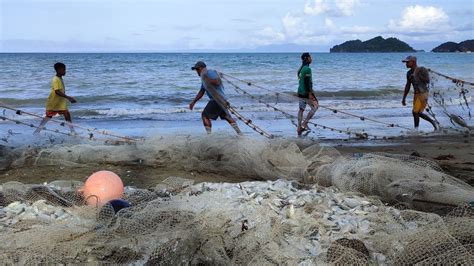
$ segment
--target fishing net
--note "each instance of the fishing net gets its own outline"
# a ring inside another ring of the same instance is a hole
[[[31,186],[18,183],[14,186],[3,184],[2,193],[8,188],[9,194],[3,194],[3,203],[8,205],[2,211],[0,241],[0,261],[4,264],[32,264],[101,263],[154,265],[159,264],[309,264],[366,264],[370,263],[399,264],[429,263],[469,265],[473,263],[474,216],[471,207],[461,207],[444,217],[433,214],[387,207],[379,200],[352,193],[342,193],[335,189],[285,180],[263,182],[223,183],[204,183],[165,190],[127,188],[124,198],[131,203],[131,207],[115,212],[109,204],[98,210],[64,195],[69,191],[74,191],[78,184],[61,181],[43,186],[43,191],[48,190],[55,192],[49,199],[27,196]],[[58,198],[68,199],[72,206],[64,206]],[[61,210],[65,218],[51,217]],[[49,218],[38,219],[47,213],[52,213]]]
[[[47,165],[62,166],[76,166],[110,164],[134,164],[153,167],[165,170],[178,170],[190,172],[202,172],[218,174],[225,176],[236,176],[263,180],[281,178],[301,180],[308,176],[308,171],[323,164],[333,161],[340,153],[334,148],[321,146],[308,140],[291,141],[282,139],[274,140],[246,138],[226,135],[213,135],[202,137],[169,137],[151,138],[143,142],[139,142],[126,145],[94,145],[84,144],[71,146],[67,145],[56,145],[50,148],[27,150],[12,163],[12,167],[22,167]]]
[[[432,98],[430,102],[432,109],[431,114],[441,121],[443,126],[465,131],[466,130],[470,130],[474,128],[473,114],[471,110],[472,104],[472,92],[474,88],[474,83],[467,82],[459,79],[452,78],[432,70],[430,70],[430,91]]]
[[[431,94],[429,102],[432,104],[426,110],[444,130],[443,133],[448,133],[452,130],[465,133],[472,129],[474,126],[471,109],[473,83],[450,77],[429,69],[430,73],[430,90]],[[321,117],[332,115],[336,115],[341,119],[354,118],[363,122],[367,122],[360,125],[353,125],[349,128],[345,128],[328,126],[317,121],[310,121],[309,124],[316,127],[320,130],[328,130],[351,137],[361,139],[378,139],[393,138],[412,130],[409,127],[399,124],[394,121],[387,121],[355,113],[351,111],[338,109],[335,107],[326,106],[323,101],[319,106],[318,116]],[[262,86],[226,74],[222,74],[227,83],[238,93],[244,95],[268,108],[268,112],[275,112],[288,119],[295,125],[296,116],[294,115],[291,107],[299,99],[294,95],[287,93],[276,92]],[[378,128],[384,127],[385,134],[372,133]],[[394,128],[399,128],[403,132],[393,131]],[[261,93],[256,93],[256,88]]]
[[[116,212],[110,203],[99,209],[84,205],[84,198],[77,192],[82,183],[77,181],[57,181],[41,185],[31,185],[14,182],[2,183],[0,193],[0,262],[8,264],[68,263],[169,264],[189,263],[194,264],[299,264],[360,264],[375,263],[398,264],[426,263],[453,264],[472,264],[474,221],[471,206],[459,207],[446,216],[406,209],[420,201],[448,205],[459,205],[474,199],[472,187],[442,172],[441,168],[434,162],[409,156],[382,154],[357,154],[342,157],[336,150],[306,141],[276,140],[259,140],[234,137],[156,139],[150,142],[113,146],[59,145],[46,149],[27,150],[13,164],[16,168],[43,165],[80,165],[121,164],[133,162],[156,167],[164,170],[177,167],[187,171],[198,171],[225,175],[242,174],[252,179],[269,180],[238,183],[201,183],[194,185],[192,180],[170,177],[156,186],[148,189],[126,188],[124,198],[132,206]],[[399,209],[385,206],[384,202],[403,203]]]
[[[359,154],[350,157],[342,156],[333,162],[320,167],[314,177],[314,182],[327,186],[333,185],[343,191],[356,191],[368,195],[378,196],[386,202],[394,203],[403,202],[414,208],[414,204],[429,203],[437,203],[455,206],[464,202],[470,202],[474,197],[474,189],[468,184],[443,172],[441,168],[434,161],[414,156],[379,153],[370,154]]]
[[[176,137],[162,138],[126,145],[113,145],[94,146],[85,144],[72,146],[64,145],[56,145],[51,148],[25,151],[19,158],[12,163],[12,167],[22,167],[51,165],[55,166],[99,168],[103,165],[134,165],[153,167],[158,172],[171,172],[212,174],[249,180],[274,180],[282,178],[307,183],[317,183],[325,187],[334,186],[345,192],[351,191],[379,197],[385,202],[394,203],[402,202],[412,207],[425,201],[456,206],[464,202],[470,202],[474,197],[473,190],[470,185],[443,172],[440,166],[430,160],[413,156],[378,153],[356,154],[349,156],[342,156],[336,149],[319,145],[307,140],[296,141],[281,139],[275,140],[243,138],[232,136],[208,136],[196,138]]]

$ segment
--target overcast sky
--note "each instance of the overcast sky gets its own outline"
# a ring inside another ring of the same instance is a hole
[[[348,40],[357,39],[365,40],[380,35],[384,37],[396,37],[408,43],[416,49],[430,50],[441,42],[474,39],[474,0],[332,0],[162,0],[0,0],[0,52],[29,51],[46,52],[117,51],[173,51],[222,50],[245,51],[261,47],[278,47],[284,49],[292,44],[303,45],[313,51],[327,52],[332,46]]]

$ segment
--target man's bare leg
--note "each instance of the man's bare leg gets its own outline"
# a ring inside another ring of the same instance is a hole
[[[304,113],[304,109],[300,108],[298,112],[298,116],[297,133],[299,135],[301,135],[302,131],[302,122]]]
[[[203,113],[202,116],[202,118],[203,124],[207,133],[207,134],[211,134],[212,132],[212,124],[209,118],[205,117]]]
[[[438,128],[434,120],[432,119],[427,115],[423,113],[421,113],[420,112],[419,117],[427,121],[432,124],[432,125],[434,128],[434,130],[437,130]]]
[[[311,107],[311,109],[308,113],[306,118],[302,124],[302,125],[304,128],[308,128],[308,124],[310,120],[314,115],[317,109],[316,107]]]
[[[309,105],[311,109],[308,113],[306,118],[302,124],[303,127],[307,129],[308,128],[308,124],[310,120],[311,119],[312,119],[314,115],[318,108],[318,101],[316,100],[311,100],[310,104]]]
[[[72,121],[71,116],[69,112],[66,112],[64,115],[64,117],[66,121],[71,133],[73,134],[77,134],[76,133],[72,124]]]
[[[420,120],[420,113],[413,112],[414,124],[415,129],[418,129]]]
[[[39,134],[46,124],[46,123],[52,119],[52,117],[46,116],[45,116],[38,127],[34,132],[33,134]]]

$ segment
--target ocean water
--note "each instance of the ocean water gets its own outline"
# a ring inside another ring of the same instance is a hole
[[[50,90],[50,82],[54,74],[53,64],[58,61],[67,64],[67,74],[64,78],[67,94],[75,97],[78,102],[69,106],[74,122],[85,126],[110,130],[122,134],[134,136],[146,136],[160,134],[204,134],[200,114],[208,100],[204,97],[192,112],[187,106],[194,98],[200,87],[199,77],[190,68],[198,60],[206,61],[208,67],[251,82],[283,95],[296,92],[297,86],[296,72],[300,65],[300,57],[297,53],[257,54],[222,53],[162,54],[145,53],[133,54],[115,54],[0,54],[0,102],[13,107],[38,114],[43,114],[46,99]],[[389,123],[395,123],[407,127],[412,127],[411,107],[411,94],[406,108],[400,104],[406,79],[406,67],[401,61],[408,54],[400,53],[341,54],[314,53],[312,66],[314,84],[320,104]],[[233,90],[231,84],[225,84],[225,91],[232,105],[237,106],[242,113],[256,124],[276,135],[295,136],[295,128],[287,117]],[[418,53],[418,64],[463,80],[474,81],[474,55],[462,53],[441,54],[437,53]],[[400,128],[388,128],[380,124],[370,122],[320,109],[315,115],[314,122],[337,128],[362,131],[381,136],[403,135]],[[291,97],[276,97],[272,92],[239,83],[243,89],[265,101],[295,115],[298,109],[297,100]],[[8,131],[29,136],[35,129],[0,120],[0,135],[5,135]],[[311,136],[318,138],[346,138],[346,135],[316,127]],[[23,115],[19,116],[10,111],[4,111],[5,116],[33,124],[39,123],[39,119]],[[224,121],[215,121],[214,125],[215,131],[232,132],[231,128]],[[430,131],[430,125],[421,121],[421,129]],[[252,130],[241,124],[246,134],[252,134]]]

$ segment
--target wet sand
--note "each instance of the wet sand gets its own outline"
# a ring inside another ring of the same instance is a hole
[[[71,180],[84,181],[94,172],[102,170],[108,170],[116,173],[121,177],[125,185],[141,188],[147,188],[154,187],[165,179],[171,176],[176,176],[193,180],[197,183],[204,182],[241,182],[248,181],[248,178],[240,178],[236,176],[223,176],[213,173],[206,172],[206,173],[199,172],[177,171],[173,170],[140,165],[125,165],[99,164],[97,165],[89,165],[81,167],[40,166],[34,166],[10,169],[11,170],[0,171],[0,184],[10,181],[17,181],[30,184],[39,184],[56,180]]]
[[[170,176],[176,176],[195,180],[195,183],[204,182],[240,182],[253,180],[247,177],[242,177],[237,174],[224,176],[210,172],[195,172],[170,169],[162,166],[158,167],[152,167],[133,162],[124,162],[113,164],[103,164],[83,165],[71,167],[48,165],[40,165],[0,170],[0,184],[10,181],[16,181],[35,184],[59,180],[73,180],[84,181],[93,172],[101,170],[109,170],[118,174],[123,180],[125,185],[143,188],[149,188],[154,186]],[[320,145],[335,147],[341,154],[349,156],[355,153],[385,152],[394,154],[415,155],[434,160],[443,168],[445,172],[474,186],[474,138],[470,136],[461,136],[414,137],[394,140],[347,141],[337,140],[324,140]],[[5,159],[5,153],[1,154]]]

